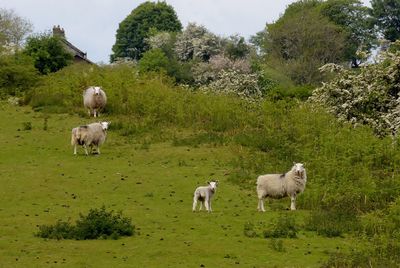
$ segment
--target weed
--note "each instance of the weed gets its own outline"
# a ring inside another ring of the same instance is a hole
[[[22,129],[26,131],[32,130],[32,123],[30,122],[23,122],[23,125]]]

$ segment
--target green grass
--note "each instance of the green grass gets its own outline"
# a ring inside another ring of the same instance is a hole
[[[194,147],[175,146],[171,136],[171,142],[153,143],[144,147],[139,140],[137,144],[111,130],[99,156],[85,156],[82,150],[74,157],[70,143],[70,131],[72,127],[94,120],[63,114],[47,115],[35,112],[27,107],[16,107],[0,102],[0,171],[0,194],[1,198],[0,215],[0,267],[54,267],[58,265],[65,267],[201,267],[299,267],[318,267],[329,258],[328,252],[348,252],[356,243],[350,238],[323,238],[312,232],[299,231],[296,239],[280,239],[282,252],[271,246],[271,240],[258,237],[246,237],[243,232],[244,225],[249,222],[268,224],[283,214],[289,213],[296,218],[296,222],[302,223],[309,212],[300,208],[294,212],[271,208],[273,204],[288,207],[289,200],[275,201],[268,205],[269,211],[263,214],[256,212],[257,200],[254,190],[245,190],[227,180],[233,168],[232,164],[239,151],[236,145],[220,145],[200,144]],[[55,223],[59,220],[75,222],[80,213],[85,214],[92,208],[99,208],[103,206],[116,211],[122,210],[124,216],[131,218],[137,232],[134,236],[113,240],[48,240],[35,237],[39,225]],[[210,176],[220,179],[220,186],[213,201],[213,214],[191,212],[192,194],[196,186],[204,184]],[[31,123],[31,129],[23,128],[27,121]]]

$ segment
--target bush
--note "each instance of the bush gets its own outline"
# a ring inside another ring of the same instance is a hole
[[[35,68],[33,64],[33,59],[28,56],[24,55],[20,53],[17,53],[13,55],[0,55],[0,97],[7,95],[18,95],[26,91],[35,86],[39,78],[38,73]]]
[[[42,238],[59,239],[75,239],[79,240],[96,239],[102,238],[106,239],[110,238],[117,239],[121,236],[133,236],[135,227],[131,223],[131,219],[122,216],[122,212],[115,213],[112,211],[107,212],[104,206],[99,209],[90,209],[90,210],[87,216],[81,214],[75,225],[73,225],[68,222],[59,221],[54,225],[43,225],[39,226],[39,232],[35,235]]]
[[[264,238],[297,238],[297,233],[298,229],[295,223],[295,218],[292,216],[285,214],[287,215],[280,215],[277,220],[274,224],[272,228],[265,230],[264,230],[263,234]]]

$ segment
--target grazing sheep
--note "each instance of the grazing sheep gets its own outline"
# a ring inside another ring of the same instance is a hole
[[[291,170],[284,174],[272,174],[262,175],[258,177],[257,181],[258,207],[258,211],[265,212],[264,205],[264,198],[269,197],[277,199],[286,197],[287,196],[291,198],[291,211],[296,209],[295,203],[296,195],[304,191],[307,179],[306,171],[302,163],[295,163]]]
[[[93,112],[94,117],[98,117],[99,115],[99,110],[103,109],[105,106],[107,102],[107,98],[105,93],[101,88],[96,86],[93,86],[86,89],[83,94],[83,99],[84,105],[88,110],[88,111],[90,117]]]
[[[90,146],[92,153],[92,147],[96,147],[97,154],[100,154],[100,150],[99,148],[104,142],[106,138],[107,134],[107,130],[110,122],[100,122],[98,123],[94,123],[87,125],[76,127],[72,129],[71,141],[71,145],[74,146],[74,155],[78,154],[77,153],[77,145],[83,146],[85,151],[86,155],[88,155],[87,147]]]
[[[211,204],[211,200],[213,196],[216,191],[218,184],[218,180],[212,180],[209,182],[207,182],[208,186],[201,186],[197,188],[196,189],[194,193],[193,204],[192,211],[195,212],[196,208],[197,202],[200,201],[200,206],[199,210],[202,210],[202,207],[204,203],[206,209],[208,212],[212,212]]]

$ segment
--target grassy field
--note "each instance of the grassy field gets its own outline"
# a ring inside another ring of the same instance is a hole
[[[282,247],[278,250],[273,248],[271,240],[259,237],[251,238],[244,235],[244,225],[248,222],[267,225],[281,215],[292,214],[300,225],[307,212],[300,207],[298,211],[293,212],[282,209],[289,205],[288,199],[267,204],[268,211],[263,214],[256,212],[257,200],[255,191],[244,190],[226,180],[232,167],[232,157],[240,153],[240,148],[234,145],[217,147],[204,145],[197,147],[173,146],[171,142],[151,144],[139,144],[120,136],[111,130],[99,156],[85,156],[82,150],[74,157],[70,143],[70,131],[73,126],[94,121],[65,114],[51,114],[45,123],[45,115],[33,111],[28,107],[16,107],[2,101],[0,105],[0,194],[1,198],[0,213],[0,267],[223,267],[319,267],[327,259],[330,252],[347,252],[356,245],[350,238],[323,238],[314,233],[300,231],[297,239],[282,239]],[[131,218],[137,232],[134,236],[115,240],[78,241],[72,240],[47,240],[33,236],[38,230],[38,225],[53,224],[58,220],[76,220],[80,214],[102,206],[116,211],[123,210],[123,215]],[[203,212],[191,213],[192,195],[195,187],[205,183],[210,177],[220,179],[220,185],[213,203],[214,212],[210,214]],[[278,209],[270,209],[275,205]]]

